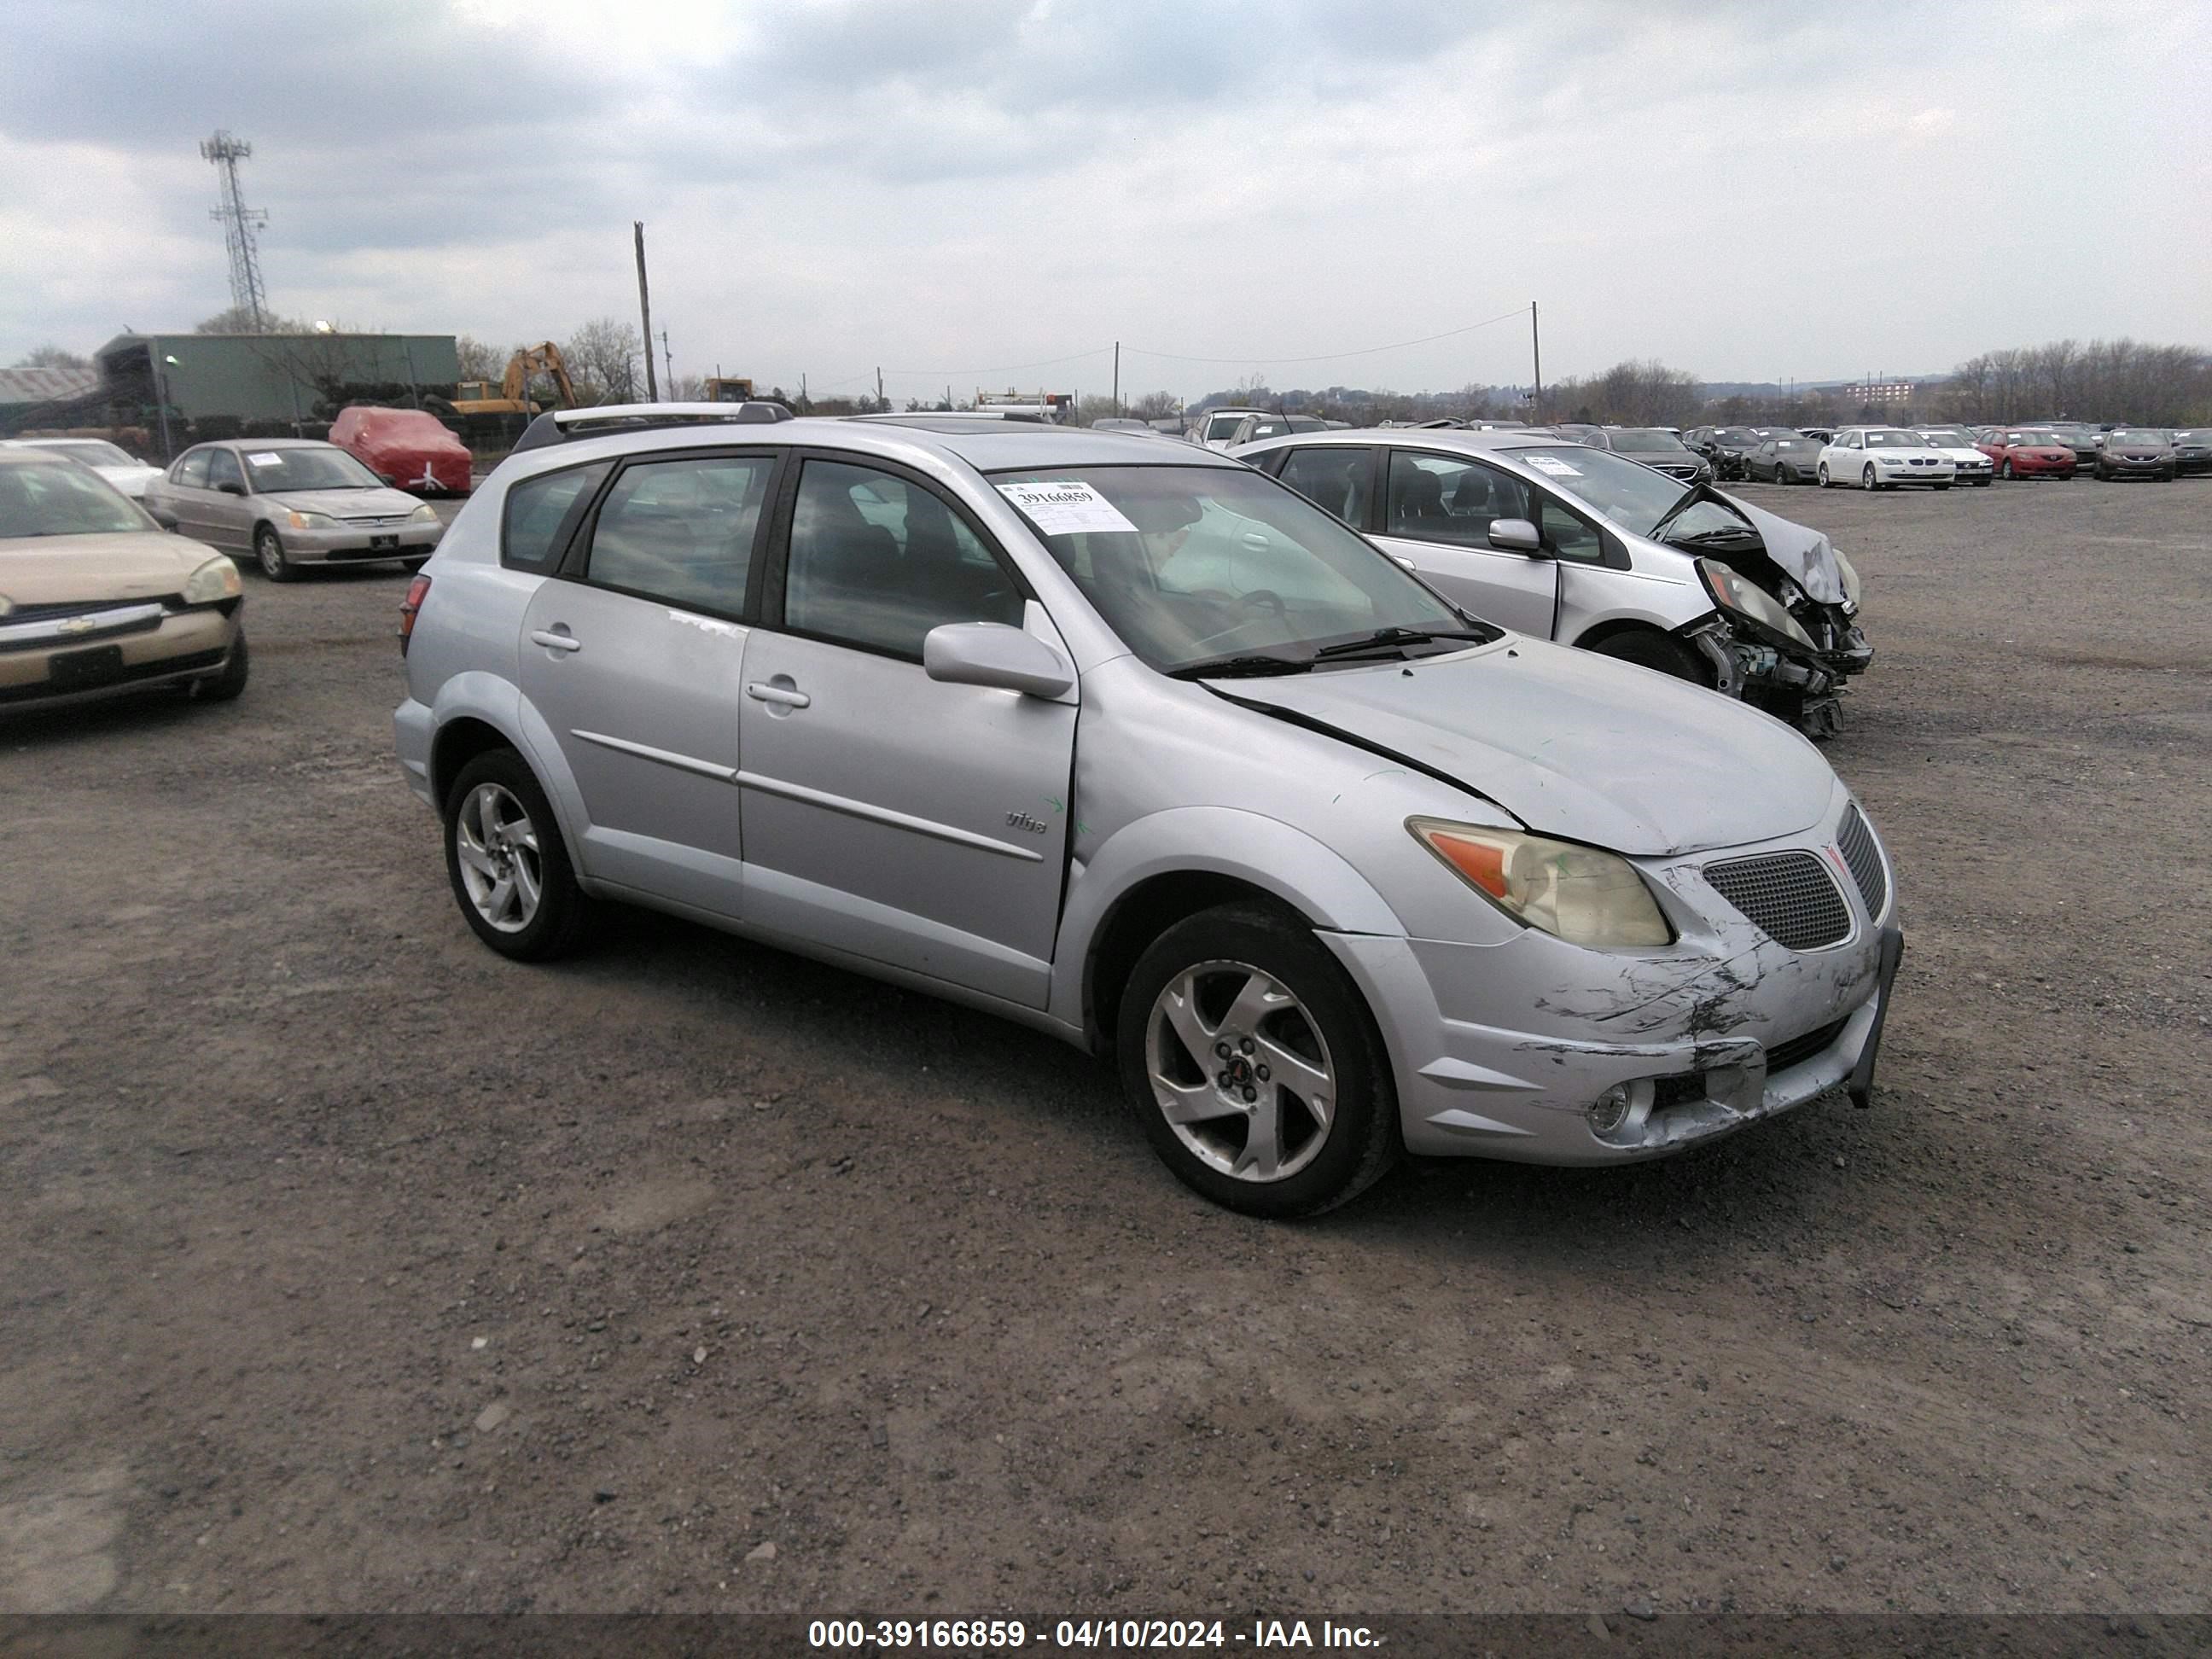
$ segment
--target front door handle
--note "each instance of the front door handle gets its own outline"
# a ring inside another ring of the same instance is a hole
[[[574,653],[582,649],[582,642],[567,631],[551,631],[542,629],[533,631],[531,636],[532,642],[543,647],[566,653]]]
[[[755,682],[745,686],[746,696],[758,701],[790,708],[803,708],[810,706],[811,699],[808,695],[788,687]]]

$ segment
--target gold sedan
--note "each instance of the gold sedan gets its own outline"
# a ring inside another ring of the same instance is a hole
[[[242,693],[249,673],[240,576],[230,558],[161,530],[144,511],[88,469],[51,452],[0,446],[0,714],[78,702],[156,687],[176,687],[201,700],[228,701]]]

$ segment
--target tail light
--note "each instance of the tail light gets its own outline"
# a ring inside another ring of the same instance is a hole
[[[400,609],[400,622],[397,635],[403,657],[406,655],[418,616],[432,585],[432,580],[428,575],[418,574],[411,580]]]

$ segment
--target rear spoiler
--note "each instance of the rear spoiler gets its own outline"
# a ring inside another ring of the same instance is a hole
[[[544,412],[533,419],[511,452],[520,453],[611,431],[637,431],[718,423],[739,424],[774,423],[794,419],[793,412],[782,404],[766,400],[750,400],[739,403],[690,402],[605,405]]]

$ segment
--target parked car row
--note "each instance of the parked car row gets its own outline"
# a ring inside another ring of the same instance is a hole
[[[1685,681],[1815,699],[1866,658],[1853,624],[1856,579],[1823,538],[1716,491],[1547,434],[1421,429],[1288,430],[1228,455],[1155,437],[930,415],[706,423],[650,408],[550,414],[480,487],[406,595],[395,740],[405,780],[437,817],[450,886],[465,921],[495,952],[534,960],[574,946],[596,904],[646,904],[1000,1013],[1108,1058],[1158,1155],[1194,1191],[1259,1216],[1310,1215],[1358,1193],[1404,1152],[1564,1164],[1626,1163],[1695,1145],[1843,1087],[1867,1100],[1900,947],[1893,873],[1867,816],[1813,746],[1773,719]]]

